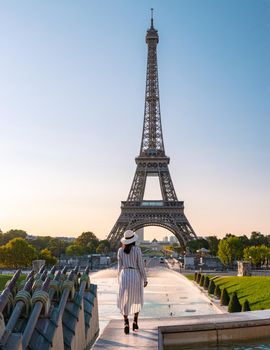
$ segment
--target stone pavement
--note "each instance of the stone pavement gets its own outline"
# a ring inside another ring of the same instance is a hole
[[[145,289],[145,299],[144,306],[140,314],[139,323],[140,328],[139,332],[134,334],[131,330],[131,335],[125,336],[123,330],[123,320],[116,305],[118,288],[116,269],[109,269],[97,272],[91,276],[91,282],[98,284],[98,294],[100,329],[100,337],[97,341],[93,349],[103,349],[138,348],[143,347],[149,349],[157,343],[157,331],[154,331],[153,327],[157,329],[163,319],[171,319],[173,325],[174,318],[195,315],[215,314],[220,312],[213,304],[209,302],[209,299],[194,286],[193,283],[177,272],[171,271],[166,267],[153,264],[148,265],[153,267],[147,268],[147,272],[149,284]],[[105,328],[110,320],[113,320],[107,328]]]
[[[237,348],[255,349],[269,349],[270,310],[264,310],[242,313],[201,315],[197,317],[188,316],[179,318],[141,319],[140,324],[141,328],[138,333],[132,332],[128,335],[123,334],[123,324],[122,320],[111,320],[103,333],[94,346],[93,350],[100,350],[137,349],[158,350],[158,341],[166,345],[174,345],[175,350],[180,338],[182,343],[186,345],[198,342],[201,349],[209,349],[209,343],[227,345],[225,349],[231,349],[232,342],[239,345]],[[255,338],[259,342],[256,347],[250,347]],[[247,347],[240,346],[240,340],[246,342]],[[175,334],[179,340],[175,342]],[[159,339],[159,329],[161,333]]]

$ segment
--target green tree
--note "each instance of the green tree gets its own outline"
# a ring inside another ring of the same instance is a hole
[[[179,243],[173,243],[173,251],[177,253],[179,255],[180,255],[184,254],[185,248],[184,246],[179,245]]]
[[[46,248],[48,248],[50,241],[53,238],[49,236],[37,236],[36,239],[32,240],[31,239],[31,244],[35,247],[37,251],[40,251]]]
[[[46,248],[42,250],[41,250],[39,254],[39,259],[45,260],[47,266],[48,265],[55,265],[57,262],[57,258],[52,255],[51,251]]]
[[[68,247],[69,243],[59,238],[51,238],[48,243],[48,244],[47,248],[53,253],[51,254],[57,257],[60,257],[60,255],[65,253],[66,248]]]
[[[99,253],[107,254],[109,252],[110,248],[110,242],[107,240],[100,240],[98,245],[96,249],[96,252]]]
[[[230,297],[230,301],[228,307],[228,312],[232,313],[235,312],[241,312],[242,308],[242,307],[238,299],[237,294],[236,292],[233,292],[233,294],[231,298]]]
[[[270,249],[264,245],[260,245],[262,246],[256,246],[246,247],[244,250],[244,257],[245,261],[249,261],[254,265],[257,267],[261,267],[262,265],[267,264],[268,266],[268,262],[270,255]]]
[[[86,247],[88,243],[93,242],[97,243],[95,244],[97,245],[99,241],[95,234],[93,232],[87,231],[89,232],[83,232],[76,240],[76,244],[77,244],[84,248]]]
[[[92,241],[88,243],[86,247],[86,251],[88,254],[92,254],[96,253],[96,250],[98,246],[98,243],[94,241]]]
[[[6,245],[2,245],[4,246],[0,246],[0,267],[3,268],[9,267],[8,266],[8,261],[9,263],[8,254],[8,249],[7,251]]]
[[[207,236],[208,245],[210,253],[213,256],[217,256],[218,250],[218,245],[220,240],[215,236],[209,236],[208,238]]]
[[[232,237],[237,237],[235,235],[230,233],[226,233],[225,237],[226,239]]]
[[[223,264],[232,268],[235,260],[239,260],[242,259],[243,255],[243,247],[241,239],[232,235],[226,237],[228,238],[224,238],[219,242],[218,251],[218,256]]]
[[[84,251],[82,247],[77,244],[73,244],[69,245],[66,249],[66,254],[70,256],[79,256],[83,255]]]
[[[204,248],[208,249],[208,242],[207,240],[203,238],[198,238],[200,239],[189,241],[187,242],[187,246],[189,249],[191,253],[196,253],[196,251],[202,248]]]
[[[3,234],[2,239],[2,243],[0,244],[5,244],[12,240],[12,239],[17,238],[24,238],[24,240],[27,236],[27,232],[23,230],[16,229],[12,229]]]
[[[250,241],[248,237],[245,235],[241,235],[243,236],[239,236],[239,238],[241,241],[241,242],[243,249],[246,247],[248,247],[250,245]]]
[[[260,256],[257,247],[253,246],[249,247],[246,247],[244,250],[244,259],[245,261],[249,261],[251,264],[256,266],[260,264]]]
[[[264,244],[258,247],[257,248],[259,253],[260,259],[260,261],[259,266],[261,267],[263,265],[268,264],[268,261],[270,253],[270,249]]]
[[[250,245],[258,246],[262,245],[266,245],[268,244],[268,240],[266,235],[265,237],[261,232],[255,231],[254,230],[251,234],[250,239]]]
[[[231,252],[231,258],[232,262],[236,260],[238,260],[242,259],[243,255],[243,249],[244,249],[241,238],[239,237],[229,237],[228,240]]]
[[[1,265],[10,268],[14,268],[25,267],[30,266],[32,262],[37,256],[35,248],[31,245],[23,238],[14,238],[6,244],[4,246],[0,247]]]
[[[228,266],[230,262],[230,257],[229,259],[230,253],[230,249],[229,245],[228,240],[224,238],[225,239],[220,240],[218,247],[218,256],[223,265]]]

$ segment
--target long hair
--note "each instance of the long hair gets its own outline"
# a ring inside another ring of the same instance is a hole
[[[124,244],[123,247],[125,249],[123,249],[126,254],[129,254],[131,250],[132,246],[135,246],[135,242],[133,242],[129,244]]]

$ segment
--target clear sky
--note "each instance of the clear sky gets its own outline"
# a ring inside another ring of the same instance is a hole
[[[31,234],[76,236],[87,230],[94,231],[101,239],[108,234],[120,213],[120,200],[126,200],[135,170],[134,158],[139,152],[143,118],[146,60],[145,33],[150,21],[150,8],[155,7],[154,21],[160,37],[158,51],[161,110],[166,154],[171,157],[170,171],[179,200],[185,200],[185,212],[197,235],[249,234],[253,229],[270,234],[270,7],[269,0],[136,0],[34,1],[7,0],[0,2],[0,187],[0,228],[4,231],[14,228],[24,229]]]

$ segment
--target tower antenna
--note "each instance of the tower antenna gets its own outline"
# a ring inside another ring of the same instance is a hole
[[[152,7],[151,9],[151,28],[153,28],[153,13],[154,9]]]

